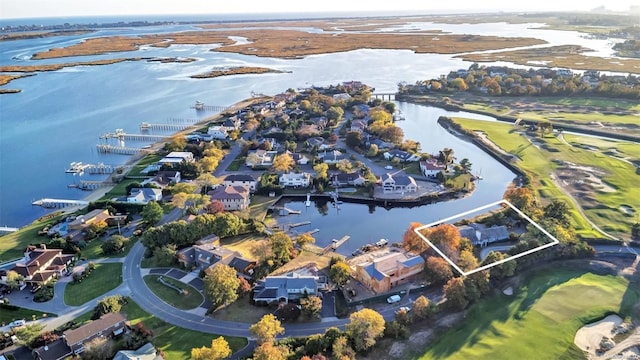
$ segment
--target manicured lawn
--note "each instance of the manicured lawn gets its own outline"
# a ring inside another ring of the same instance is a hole
[[[319,270],[328,268],[332,256],[339,256],[333,252],[329,252],[326,254],[322,254],[322,249],[314,245],[306,245],[305,249],[294,259],[276,270],[273,274],[283,274],[310,264],[314,264]]]
[[[227,321],[241,322],[251,324],[255,323],[261,319],[264,315],[272,313],[275,309],[267,306],[255,306],[250,303],[247,295],[246,297],[237,299],[236,301],[225,307],[217,310],[211,315],[215,319]]]
[[[51,313],[45,313],[23,308],[19,308],[15,310],[4,308],[0,308],[0,326],[3,326],[15,320],[24,319],[27,321],[31,321],[35,319],[39,319],[49,317],[55,317],[58,315]]]
[[[114,258],[125,257],[133,246],[137,242],[138,238],[133,236],[125,247],[124,252],[108,255],[103,254],[101,246],[103,241],[96,239],[88,243],[86,247],[82,250],[81,257],[91,260],[92,259],[97,259],[106,257],[109,258]]]
[[[251,218],[264,219],[267,213],[268,207],[276,203],[278,199],[278,197],[273,198],[265,196],[257,195],[252,195],[249,210]]]
[[[65,287],[64,296],[65,304],[72,306],[79,306],[93,299],[102,295],[118,286],[122,283],[122,263],[106,263],[104,264],[96,264],[96,268],[80,283],[70,283]]]
[[[116,185],[108,192],[103,196],[101,200],[110,200],[117,197],[122,197],[128,195],[126,189],[129,184],[135,183],[139,183],[143,180],[139,179],[125,179]]]
[[[246,157],[242,156],[239,156],[233,160],[229,165],[226,170],[229,171],[237,171],[241,170],[246,163]]]
[[[577,147],[576,142],[592,146],[593,139],[584,137],[567,135],[570,146],[557,138],[549,135],[542,139],[537,137],[537,141],[543,141],[547,149],[532,144],[522,135],[514,131],[514,126],[510,124],[456,118],[455,121],[470,129],[484,131],[492,141],[506,151],[516,155],[522,160],[515,164],[534,179],[535,188],[543,198],[564,200],[571,208],[571,220],[578,233],[586,237],[600,237],[577,211],[571,199],[551,180],[550,175],[557,167],[556,159],[583,166],[590,167],[606,172],[602,177],[603,182],[615,190],[610,192],[604,191],[594,191],[589,195],[596,200],[582,205],[585,212],[590,219],[605,231],[629,237],[631,227],[636,220],[634,216],[620,210],[621,205],[627,205],[636,211],[640,211],[640,188],[635,184],[638,180],[635,166],[619,158]],[[607,150],[620,148],[622,153],[632,156],[640,152],[640,145],[623,142],[612,142]],[[548,151],[553,148],[557,151]]]
[[[39,243],[48,241],[48,237],[38,235],[38,232],[46,226],[53,224],[59,220],[63,215],[58,215],[43,221],[36,221],[15,232],[1,236],[0,239],[0,263],[3,262],[13,260],[24,256],[23,252],[27,245],[34,243]]]
[[[573,344],[576,331],[585,324],[598,320],[611,313],[617,313],[623,318],[631,313],[633,304],[640,296],[639,290],[633,288],[625,278],[599,275],[566,269],[546,269],[535,274],[510,297],[502,294],[487,298],[473,306],[462,325],[445,332],[419,359],[529,359],[534,352],[537,359],[567,359],[584,358],[582,351]]]
[[[243,257],[250,259],[254,258],[254,248],[263,242],[267,241],[266,237],[253,233],[251,234],[247,234],[230,237],[221,240],[221,244],[230,250],[239,252]]]
[[[146,284],[152,292],[168,304],[180,309],[187,310],[198,307],[204,300],[201,294],[196,289],[189,285],[165,276],[163,277],[164,281],[173,285],[179,288],[187,291],[187,295],[180,294],[174,289],[162,284],[158,279],[160,275],[148,275],[143,278]]]
[[[148,154],[143,158],[134,165],[127,175],[130,176],[142,176],[146,175],[141,173],[148,165],[153,164],[160,160],[162,157],[158,155],[154,154]]]
[[[190,358],[192,348],[206,346],[211,346],[211,340],[220,336],[196,331],[175,326],[167,323],[151,315],[139,307],[133,300],[129,299],[128,305],[123,306],[121,312],[126,314],[131,326],[143,321],[145,326],[153,332],[154,336],[153,341],[154,345],[164,351],[166,360],[180,360]],[[245,338],[224,336],[232,350],[233,353],[248,344]]]

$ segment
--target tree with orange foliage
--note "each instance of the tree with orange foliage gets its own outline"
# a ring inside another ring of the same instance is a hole
[[[418,254],[422,253],[429,249],[427,242],[422,239],[419,235],[415,233],[415,229],[423,225],[423,224],[416,222],[412,222],[409,227],[405,232],[403,236],[402,247],[406,250]]]
[[[511,187],[505,191],[504,195],[504,199],[510,202],[514,206],[524,212],[527,213],[531,208],[534,204],[534,196],[531,192],[529,188],[525,187]]]
[[[461,238],[459,230],[454,225],[443,223],[431,228],[428,235],[428,239],[447,255],[451,258],[455,258],[459,250]]]
[[[450,264],[442,258],[438,256],[430,256],[427,260],[425,266],[425,273],[428,280],[429,281],[435,284],[444,284],[451,279],[454,275]]]

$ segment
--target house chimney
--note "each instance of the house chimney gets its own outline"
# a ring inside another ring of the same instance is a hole
[[[40,245],[41,249],[46,250],[47,249],[45,244],[43,243],[41,244]]]

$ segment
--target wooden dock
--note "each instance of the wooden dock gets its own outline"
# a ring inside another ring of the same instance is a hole
[[[13,227],[1,226],[0,229],[0,233],[7,233],[14,232],[19,230],[19,228]]]
[[[142,122],[139,127],[141,131],[156,130],[162,130],[179,131],[196,128],[196,126],[192,124],[188,123],[150,123]]]
[[[350,239],[350,236],[346,235],[345,236],[338,240],[334,239],[333,238],[332,243],[323,248],[323,253],[325,254],[331,251],[334,251],[343,244]]]
[[[97,144],[96,146],[98,153],[110,153],[126,155],[133,155],[144,152],[148,152],[148,149],[128,147],[115,146],[107,144]]]
[[[302,222],[301,222],[290,224],[289,225],[290,228],[294,228],[297,227],[311,224],[311,221],[304,221]]]

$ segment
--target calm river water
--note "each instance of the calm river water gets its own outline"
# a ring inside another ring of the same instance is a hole
[[[471,65],[449,55],[415,54],[410,51],[362,50],[313,56],[292,60],[276,59],[210,51],[211,46],[176,45],[168,48],[144,48],[139,51],[109,55],[43,60],[37,63],[53,63],[136,56],[191,57],[199,60],[188,64],[167,63],[127,62],[104,66],[77,67],[42,73],[15,81],[3,88],[21,88],[21,94],[0,95],[0,226],[23,226],[49,211],[31,206],[31,202],[42,197],[80,199],[87,193],[66,186],[78,180],[63,172],[70,162],[121,164],[127,161],[127,156],[98,154],[95,149],[101,134],[121,128],[130,133],[137,133],[140,122],[162,123],[171,118],[197,119],[199,115],[190,107],[197,99],[209,105],[229,105],[249,97],[251,92],[275,94],[291,88],[336,84],[344,81],[360,80],[382,92],[395,92],[398,81],[413,83]],[[420,141],[424,151],[436,152],[445,147],[453,147],[458,158],[469,157],[476,172],[481,170],[484,178],[474,195],[468,198],[411,209],[376,210],[371,214],[367,208],[356,210],[344,221],[349,205],[344,207],[340,216],[325,216],[338,237],[346,235],[346,228],[362,229],[358,235],[363,238],[398,238],[411,221],[426,221],[498,200],[515,175],[470,144],[459,140],[435,124],[435,120],[446,111],[433,108],[400,103],[399,107],[408,119],[401,123],[407,137]],[[583,39],[578,33],[528,29],[532,24],[473,24],[411,24],[414,29],[439,29],[455,33],[475,33],[512,36],[533,36],[547,40],[551,44],[580,44],[597,50],[599,54],[610,54],[610,46],[603,40]],[[87,36],[74,36],[0,42],[0,65],[28,65],[36,62],[27,59],[35,52],[76,43]],[[207,71],[219,66],[259,66],[285,70],[292,73],[235,76],[201,80],[191,79],[190,75]],[[125,35],[189,30],[194,27],[181,25],[167,27],[102,30],[88,36]],[[331,235],[323,227],[322,236],[331,239]],[[82,179],[97,180],[101,178],[85,175]],[[320,220],[314,220],[315,227],[320,227]],[[145,143],[129,143],[133,146],[141,146]]]

